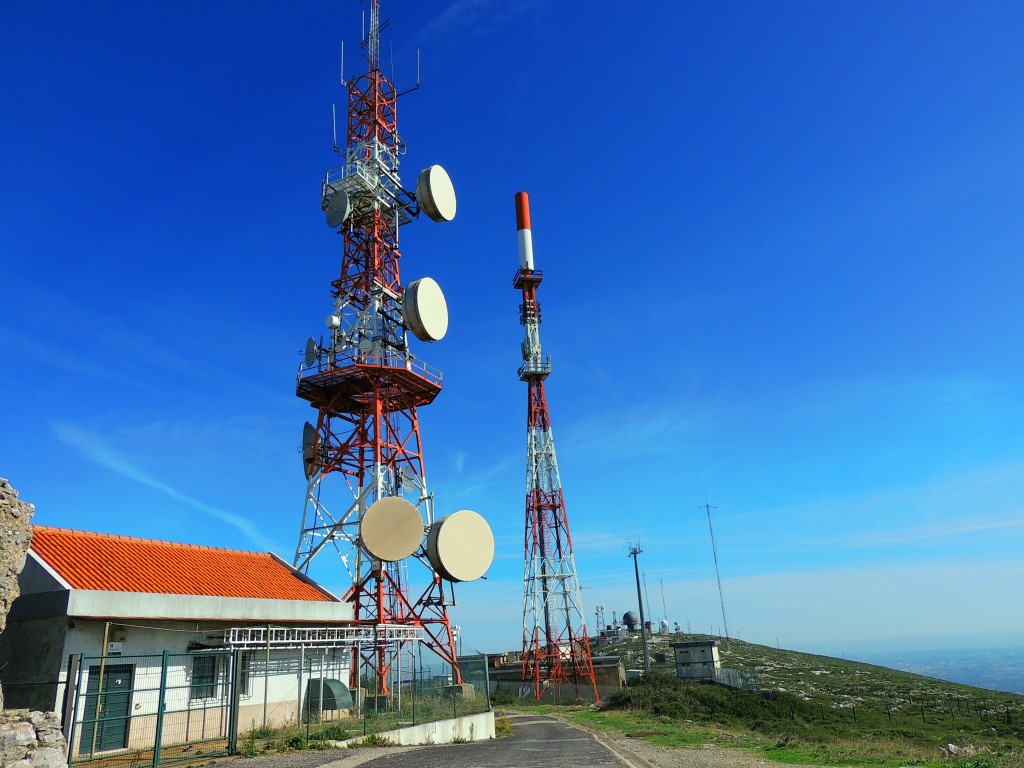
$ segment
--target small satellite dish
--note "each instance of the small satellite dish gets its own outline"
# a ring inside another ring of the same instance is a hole
[[[439,165],[432,165],[420,172],[416,185],[415,196],[420,208],[435,222],[452,221],[456,214],[456,198],[453,185],[446,171]]]
[[[414,477],[404,469],[399,469],[403,491],[407,493],[412,493],[420,489]]]
[[[484,575],[492,563],[495,549],[494,538],[489,525],[482,516],[472,510],[460,510],[437,521],[429,529],[427,540],[427,551],[428,559],[436,573],[450,582],[474,581]]]
[[[315,470],[314,461],[315,449],[317,438],[317,429],[307,421],[304,425],[303,430],[302,450],[304,471],[307,480],[313,475]]]
[[[419,511],[412,503],[400,497],[393,496],[379,499],[364,512],[359,523],[359,535],[363,547],[372,557],[387,562],[394,562],[407,558],[418,549],[423,539],[424,527]]]
[[[446,302],[443,293],[437,283],[432,278],[424,277],[410,283],[403,294],[401,311],[404,324],[419,340],[429,342],[438,341],[445,336],[448,325],[448,314]]]
[[[330,200],[325,211],[327,225],[332,229],[337,229],[347,219],[351,212],[351,205],[348,195],[342,190],[338,190]]]
[[[366,354],[370,354],[373,350],[374,347],[372,339],[363,337],[359,342],[358,347],[361,353]]]
[[[307,341],[305,349],[304,360],[306,367],[311,367],[315,361],[319,353],[319,348],[316,340],[311,336]]]
[[[341,318],[337,315],[332,314],[325,318],[325,325],[328,329],[333,330],[341,327]]]

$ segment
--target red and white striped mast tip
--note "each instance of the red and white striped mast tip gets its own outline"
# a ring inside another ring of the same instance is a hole
[[[529,207],[529,199],[526,192],[521,191],[516,193],[515,198],[520,270],[533,271],[534,268],[531,225]]]

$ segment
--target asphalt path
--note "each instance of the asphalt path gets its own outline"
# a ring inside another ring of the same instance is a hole
[[[554,718],[528,714],[511,714],[512,734],[506,738],[463,744],[446,744],[413,749],[363,762],[361,768],[472,768],[548,768],[554,766],[571,766],[575,768],[595,768],[606,766],[617,768],[647,766],[645,762],[633,755],[615,751],[589,732],[572,726]]]

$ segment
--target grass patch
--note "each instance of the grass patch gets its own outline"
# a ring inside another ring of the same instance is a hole
[[[389,738],[376,734],[368,734],[365,738],[349,744],[349,748],[380,747],[390,747],[395,745]]]
[[[511,721],[506,717],[500,717],[495,719],[495,734],[496,738],[503,738],[511,735],[513,731]]]

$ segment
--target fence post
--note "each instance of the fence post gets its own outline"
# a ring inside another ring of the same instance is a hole
[[[82,654],[70,654],[68,660],[65,689],[62,706],[62,731],[70,751],[71,739],[77,702],[78,682],[80,671]]]
[[[482,653],[484,669],[486,703],[488,712],[492,708],[491,703],[489,685],[489,670],[488,657],[486,653]]]
[[[82,662],[85,655],[80,653],[76,656],[71,654],[69,661],[68,681],[65,693],[65,701],[71,704],[70,716],[68,716],[67,709],[68,703],[65,704],[65,715],[67,719],[66,734],[68,749],[67,757],[69,766],[73,764],[74,747],[76,732],[75,726],[77,718],[79,697],[78,693],[81,686],[82,677],[85,668]],[[72,683],[72,659],[75,667],[74,683]],[[74,694],[69,697],[68,692],[73,688]]]
[[[232,668],[231,688],[229,698],[228,748],[230,754],[237,754],[237,744],[241,688],[241,677],[242,669],[241,658],[242,650],[234,649],[231,654]]]
[[[169,651],[163,651],[157,707],[154,743],[153,762],[154,767],[159,766],[161,761],[162,739],[163,726],[166,692]]]

